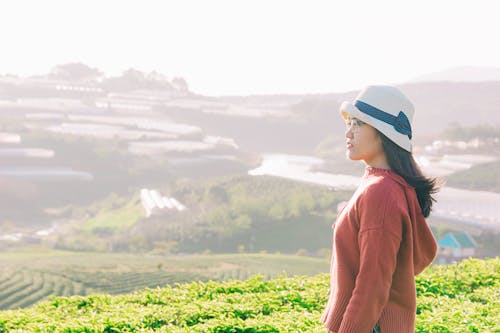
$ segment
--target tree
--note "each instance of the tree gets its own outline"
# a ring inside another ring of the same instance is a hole
[[[229,202],[229,196],[224,187],[217,185],[210,185],[205,191],[205,196],[204,194],[205,200],[207,200],[216,203],[220,204]]]
[[[79,63],[69,63],[65,64],[57,65],[52,69],[48,76],[52,78],[73,81],[86,82],[93,81],[97,81],[103,77],[103,72],[96,68],[92,68],[82,63],[78,62]]]
[[[270,209],[268,214],[271,219],[278,221],[283,220],[285,217],[286,219],[286,207],[281,203],[280,202],[276,202]]]
[[[175,89],[181,91],[186,92],[189,90],[188,85],[185,79],[180,77],[176,77],[172,79],[172,85],[174,88]]]
[[[148,74],[132,68],[130,68],[122,73],[122,75],[118,77],[112,77],[105,80],[103,84],[106,88],[111,90],[126,91],[141,89],[164,90],[169,91],[173,89],[172,84],[167,80],[165,76],[155,71]]]

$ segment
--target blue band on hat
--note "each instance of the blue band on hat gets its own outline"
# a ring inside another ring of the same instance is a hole
[[[396,131],[405,135],[412,139],[412,132],[411,125],[407,117],[404,112],[400,111],[397,117],[393,115],[361,101],[356,100],[354,105],[362,112],[384,122],[393,126]]]

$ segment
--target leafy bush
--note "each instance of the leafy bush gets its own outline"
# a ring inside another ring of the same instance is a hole
[[[326,303],[329,284],[328,274],[311,277],[281,277],[267,281],[261,276],[255,276],[245,281],[235,280],[223,282],[197,282],[156,289],[149,289],[131,294],[118,296],[98,295],[83,297],[57,297],[28,309],[0,312],[0,332],[190,332],[234,333],[287,332],[325,332],[318,318]],[[471,259],[455,265],[432,267],[416,279],[418,300],[416,332],[500,332],[500,258],[484,260]]]

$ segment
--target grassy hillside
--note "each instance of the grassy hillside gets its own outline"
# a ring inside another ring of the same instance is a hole
[[[67,298],[57,297],[28,309],[0,312],[0,332],[178,332],[215,332],[219,333],[268,332],[324,332],[319,317],[326,303],[329,284],[327,273],[311,277],[280,277],[267,281],[258,275],[245,281],[236,280],[221,282],[192,283],[157,289],[148,289],[131,294],[118,296],[100,295]],[[418,299],[416,332],[500,332],[500,258],[487,260],[469,260],[455,265],[433,267],[417,278],[417,294]]]
[[[255,252],[266,251],[270,252],[295,253],[299,251],[315,253],[331,246],[331,225],[336,215],[336,207],[338,202],[348,199],[352,193],[348,191],[332,191],[325,187],[267,176],[254,177],[246,175],[213,178],[206,180],[179,180],[174,184],[157,187],[159,191],[167,196],[176,198],[188,208],[183,211],[164,211],[146,218],[137,193],[127,196],[111,194],[105,199],[85,207],[68,208],[67,213],[73,220],[82,222],[72,224],[72,228],[68,233],[52,235],[54,247],[66,250],[140,252],[146,252],[158,249],[158,244],[168,253],[189,253],[209,251],[213,253]],[[169,246],[163,246],[167,242]]]
[[[447,177],[446,182],[448,186],[472,190],[490,191],[500,193],[500,161],[497,161],[478,165],[466,170],[455,173]]]
[[[0,253],[0,309],[13,309],[32,305],[51,296],[87,295],[97,293],[117,294],[130,292],[147,287],[155,288],[182,282],[234,279],[245,279],[256,274],[271,278],[285,273],[290,276],[295,275],[313,275],[328,271],[328,260],[299,256],[290,256],[274,254],[241,254],[180,256],[170,257],[150,255],[137,255],[52,251],[33,253]]]

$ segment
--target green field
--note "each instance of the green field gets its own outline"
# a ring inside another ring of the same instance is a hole
[[[257,333],[280,332],[324,332],[319,317],[326,303],[329,284],[328,273],[314,276],[280,277],[269,280],[257,275],[245,281],[235,280],[220,282],[197,282],[162,288],[144,290],[125,295],[103,295],[64,297],[56,297],[27,309],[0,311],[0,332],[20,333],[25,332],[83,332],[164,332]],[[484,260],[471,259],[455,265],[432,267],[417,277],[417,310],[416,333],[424,333],[500,332],[500,258]]]
[[[328,260],[307,257],[272,254],[246,254],[167,256],[115,254],[53,251],[36,252],[0,253],[0,309],[15,309],[29,306],[54,295],[60,296],[87,295],[98,293],[121,294],[148,287],[152,288],[182,282],[235,279],[245,279],[258,273],[269,279],[283,274],[294,275],[311,275],[328,272]]]

